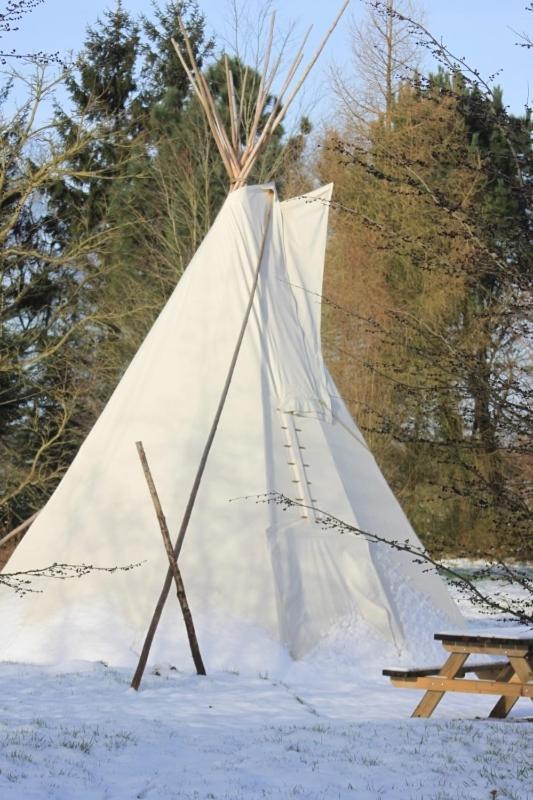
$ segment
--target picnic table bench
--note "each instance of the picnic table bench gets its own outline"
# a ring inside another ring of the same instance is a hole
[[[427,690],[411,716],[429,718],[447,691],[500,696],[490,713],[490,717],[505,718],[521,696],[533,699],[533,635],[520,632],[516,635],[478,635],[459,633],[437,633],[434,637],[449,655],[443,665],[433,667],[384,669],[383,674],[391,679],[393,685],[400,688],[421,689]],[[470,655],[501,656],[500,660],[474,663],[466,663]],[[470,679],[464,678],[468,674],[474,674],[477,678]]]

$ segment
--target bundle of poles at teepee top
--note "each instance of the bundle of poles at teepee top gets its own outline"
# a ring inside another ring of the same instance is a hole
[[[304,50],[311,28],[307,32],[301,45],[289,69],[265,121],[263,119],[275,80],[279,73],[283,52],[279,54],[271,66],[275,21],[275,13],[272,14],[259,86],[250,125],[244,125],[244,111],[246,80],[242,82],[240,96],[236,93],[234,80],[227,56],[225,62],[230,123],[230,132],[226,130],[205,77],[198,68],[187,32],[181,18],[179,24],[184,44],[184,49],[173,39],[173,45],[207,118],[212,134],[230,179],[230,192],[246,184],[258,156],[282,121],[350,2],[345,0],[311,60],[299,77],[298,72],[304,56]],[[220,398],[195,476],[174,547],[170,543],[166,522],[148,466],[142,443],[137,446],[162,533],[169,565],[161,593],[157,601],[131,685],[135,690],[139,688],[155,634],[173,581],[176,588],[188,635],[192,655],[199,675],[205,672],[185,593],[185,589],[177,563],[229,389],[253,303],[272,214],[272,204],[270,204],[246,309]]]
[[[245,185],[260,153],[283,120],[347,7],[350,0],[345,0],[338,13],[314,54],[302,73],[298,72],[304,58],[304,51],[312,26],[307,31],[304,38],[275,98],[266,120],[260,129],[274,83],[280,72],[283,50],[272,60],[275,23],[275,11],[271,19],[254,110],[243,131],[247,73],[245,69],[239,94],[235,89],[235,83],[227,54],[225,58],[225,66],[230,124],[229,133],[223,122],[206,79],[197,65],[192,47],[183,22],[179,18],[179,25],[184,47],[172,40],[173,46],[207,118],[213,136],[230,179],[230,192]]]

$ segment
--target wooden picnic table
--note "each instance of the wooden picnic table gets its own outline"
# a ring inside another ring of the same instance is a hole
[[[476,694],[499,695],[498,700],[488,716],[496,718],[505,718],[521,696],[533,699],[533,635],[520,632],[515,635],[499,635],[452,633],[438,633],[433,637],[441,643],[448,656],[443,665],[435,667],[384,669],[383,674],[389,677],[393,685],[400,688],[425,689],[425,693],[413,712],[412,717],[429,717],[447,692],[459,692]],[[474,663],[466,663],[470,655],[500,656],[500,660]],[[474,673],[477,678],[467,679],[464,675]]]

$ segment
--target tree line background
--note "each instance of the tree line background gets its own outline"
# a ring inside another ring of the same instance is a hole
[[[530,114],[510,115],[500,91],[431,36],[408,0],[369,1],[364,22],[352,25],[353,69],[332,72],[329,120],[316,132],[303,116],[289,133],[280,128],[261,157],[250,182],[276,179],[280,194],[290,196],[331,180],[335,182],[323,301],[323,347],[332,374],[385,474],[424,543],[434,554],[531,558],[531,480],[532,474],[531,387],[532,159]],[[169,41],[181,38],[176,17],[182,16],[198,63],[203,67],[223,117],[226,113],[224,65],[195,0],[155,2],[149,15],[134,19],[118,0],[88,31],[84,47],[70,67],[58,71],[57,56],[36,55],[32,73],[12,68],[0,94],[0,508],[0,532],[7,532],[41,508],[53,491],[214,219],[227,193],[227,179],[203,115]],[[260,78],[259,67],[236,54],[231,60],[239,91],[252,103]],[[441,65],[431,74],[423,74],[423,55],[429,50]],[[23,13],[37,3],[31,0],[10,5]],[[0,14],[0,33],[10,31],[7,12]],[[526,36],[517,46],[532,47]]]

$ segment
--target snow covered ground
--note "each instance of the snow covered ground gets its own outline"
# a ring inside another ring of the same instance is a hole
[[[130,689],[131,670],[79,662],[56,668],[0,663],[0,800],[128,800],[140,797],[149,800],[259,800],[265,798],[320,800],[504,800],[533,800],[533,708],[529,700],[520,700],[506,722],[475,718],[487,715],[494,699],[461,695],[447,696],[429,721],[408,719],[418,693],[394,689],[380,674],[382,667],[399,661],[366,632],[340,630],[311,657],[295,664],[281,651],[273,672],[259,671],[250,640],[250,660],[243,654],[244,669],[214,672],[204,678],[164,666],[149,669],[139,694]],[[477,627],[494,627],[494,622],[470,613]]]

